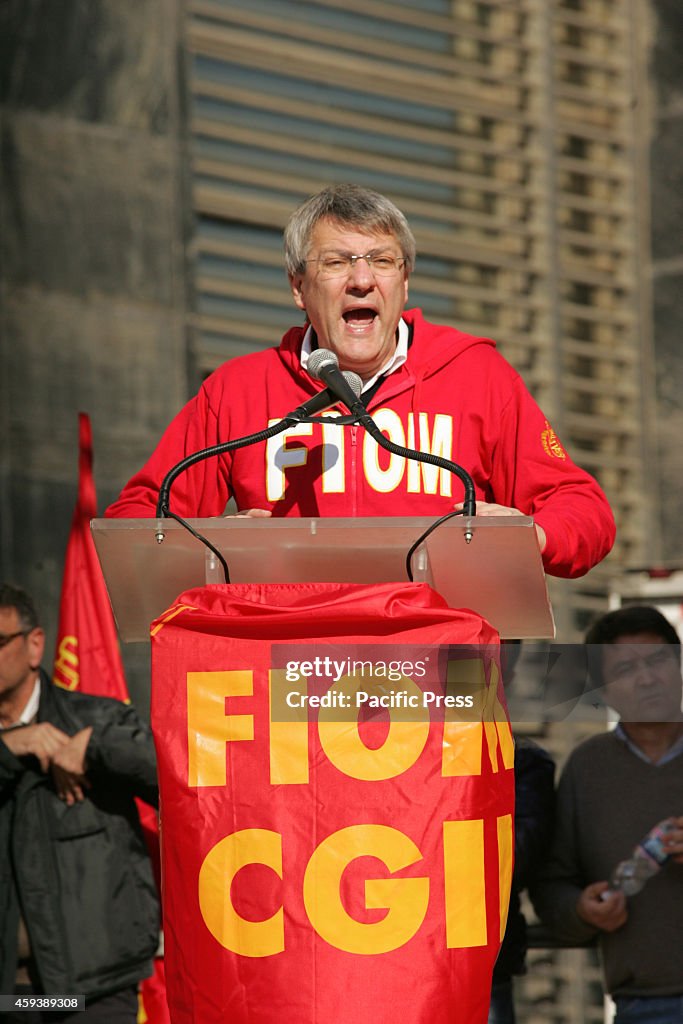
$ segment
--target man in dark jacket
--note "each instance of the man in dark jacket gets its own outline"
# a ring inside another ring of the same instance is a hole
[[[156,761],[151,733],[132,707],[113,700],[55,688],[40,666],[45,642],[31,599],[18,588],[0,585],[0,993],[86,996],[86,1012],[45,1013],[44,1017],[21,1011],[15,1017],[23,1024],[40,1020],[134,1024],[137,1014],[137,984],[152,971],[152,960],[158,942],[159,910],[153,874],[138,821],[135,796],[157,806]],[[4,1022],[15,1021],[12,1010],[0,1018]]]

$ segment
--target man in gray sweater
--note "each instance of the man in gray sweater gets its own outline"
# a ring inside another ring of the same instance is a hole
[[[536,911],[561,941],[580,944],[599,937],[606,986],[617,1006],[616,1024],[683,1024],[683,727],[680,640],[673,626],[655,608],[628,606],[601,617],[586,635],[589,669],[596,684],[602,686],[604,701],[620,715],[617,728],[583,742],[571,755],[561,776],[558,794],[556,829],[551,857],[533,894]],[[631,898],[611,885],[617,865],[630,857],[638,842],[663,819],[672,819],[672,828],[664,841],[668,862]]]

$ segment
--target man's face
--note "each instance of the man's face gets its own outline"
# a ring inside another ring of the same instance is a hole
[[[42,629],[37,628],[24,635],[16,636],[0,648],[0,702],[12,699],[28,698],[36,677],[36,671],[41,662],[44,646],[44,634]],[[8,637],[23,630],[19,616],[15,608],[0,608],[0,638]]]
[[[605,700],[620,716],[623,721],[640,723],[681,721],[681,701],[683,684],[678,648],[666,642],[656,634],[645,632],[618,637],[613,644],[604,645],[602,655]]]
[[[391,276],[377,276],[365,260],[358,260],[342,277],[326,278],[315,262],[309,262],[304,273],[289,278],[296,305],[305,312],[317,336],[319,346],[331,350],[337,355],[341,369],[355,371],[366,381],[380,370],[395,350],[397,326],[408,295],[408,275],[404,268]],[[398,241],[392,234],[366,232],[361,228],[344,226],[326,217],[317,223],[312,233],[308,260],[328,254],[359,255],[384,253],[401,259],[402,254]]]

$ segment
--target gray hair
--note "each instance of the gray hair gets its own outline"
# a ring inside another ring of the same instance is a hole
[[[284,241],[286,268],[289,275],[302,274],[305,270],[305,264],[310,248],[311,235],[319,220],[327,218],[346,226],[355,227],[365,231],[393,234],[399,243],[409,273],[415,265],[416,246],[415,239],[404,215],[389,199],[372,189],[352,184],[340,184],[327,187],[307,200],[293,212],[285,228]]]

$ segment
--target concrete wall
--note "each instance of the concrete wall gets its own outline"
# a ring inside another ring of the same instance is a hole
[[[49,630],[48,662],[52,655],[64,548],[76,495],[77,463],[77,410],[87,411],[92,418],[99,503],[101,510],[152,449],[160,432],[186,398],[185,278],[183,232],[182,113],[180,109],[179,0],[11,0],[0,5],[0,162],[2,166],[0,297],[0,577],[25,585],[37,599]]]

